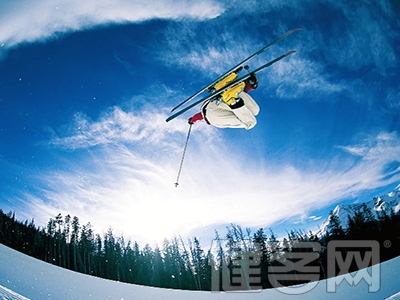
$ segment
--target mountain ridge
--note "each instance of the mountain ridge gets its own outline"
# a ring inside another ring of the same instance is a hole
[[[341,225],[345,230],[348,225],[348,218],[354,216],[357,211],[361,210],[363,205],[366,204],[373,214],[376,220],[382,211],[389,213],[391,209],[396,213],[400,211],[400,183],[394,190],[389,193],[385,195],[374,197],[369,201],[361,203],[347,204],[340,204],[336,206],[326,220],[321,226],[318,232],[317,231],[317,236],[323,236],[327,233],[331,220],[332,215],[338,217]]]

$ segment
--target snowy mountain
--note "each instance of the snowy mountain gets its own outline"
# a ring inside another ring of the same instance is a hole
[[[396,213],[400,210],[400,183],[393,191],[386,195],[375,197],[371,200],[365,203],[369,209],[373,212],[375,218],[377,218],[380,212],[385,211],[389,214],[391,209]],[[354,217],[355,212],[359,211],[364,203],[358,203],[354,204],[347,204],[337,205],[332,212],[333,214],[339,218],[342,228],[346,228],[348,223],[348,217]],[[328,227],[330,223],[330,215],[322,225],[317,235],[322,237],[327,231]]]

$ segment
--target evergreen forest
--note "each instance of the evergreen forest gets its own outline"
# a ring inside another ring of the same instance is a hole
[[[180,236],[165,240],[161,245],[140,247],[137,242],[127,241],[121,236],[116,236],[111,229],[102,235],[95,233],[90,223],[81,225],[78,217],[57,215],[49,220],[46,228],[36,227],[34,220],[22,222],[18,221],[13,212],[5,213],[0,209],[0,243],[45,262],[75,271],[103,278],[142,285],[167,288],[191,290],[227,290],[222,279],[225,273],[231,279],[240,257],[252,257],[250,268],[258,268],[258,280],[250,280],[246,287],[238,287],[249,289],[251,285],[265,289],[275,287],[277,282],[284,286],[324,279],[333,274],[328,272],[327,247],[330,241],[374,240],[379,243],[380,263],[400,255],[400,213],[382,211],[376,219],[366,204],[362,206],[353,216],[348,218],[347,224],[341,224],[339,218],[331,212],[329,225],[326,233],[322,236],[299,230],[288,231],[286,237],[278,238],[272,231],[266,232],[262,227],[255,232],[235,224],[228,225],[224,234],[215,231],[215,237],[210,248],[204,250],[199,239],[195,237],[184,241]],[[286,264],[296,264],[295,256],[305,252],[315,258],[304,267],[317,267],[305,282],[302,271],[295,268],[287,270],[286,274],[278,276],[273,272]],[[344,247],[341,251],[345,254],[351,250]],[[350,271],[355,271],[358,266],[352,265]]]

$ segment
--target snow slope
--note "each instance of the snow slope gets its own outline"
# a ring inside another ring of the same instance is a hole
[[[384,299],[396,295],[400,290],[400,279],[398,275],[398,267],[400,263],[400,257],[381,264],[380,273],[380,290],[375,293],[369,293],[367,283],[363,280],[357,285],[351,286],[345,281],[338,285],[335,293],[327,293],[327,281],[321,281],[310,291],[302,295],[291,295],[285,294],[286,289],[273,290],[265,290],[261,292],[243,293],[217,293],[194,291],[184,291],[154,288],[122,283],[98,278],[73,272],[38,260],[11,249],[0,244],[0,299],[61,299],[74,299],[114,299],[118,300],[139,299],[151,299],[198,300],[202,299],[209,300],[242,300],[251,298],[253,300],[264,299],[375,299]]]

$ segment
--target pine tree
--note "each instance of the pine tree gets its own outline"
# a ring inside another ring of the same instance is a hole
[[[261,279],[262,287],[265,288],[269,287],[268,276],[268,267],[270,264],[270,259],[268,254],[267,243],[268,238],[266,234],[265,233],[263,228],[259,228],[253,236],[253,242],[256,248],[256,250],[261,252],[260,270],[261,274]]]
[[[208,260],[205,255],[203,249],[201,248],[199,240],[194,236],[193,242],[189,241],[191,257],[193,272],[196,288],[199,290],[210,290],[210,271],[211,273],[210,267],[208,264]]]
[[[363,235],[359,238],[364,239],[371,239],[374,237],[378,238],[378,226],[377,221],[373,214],[371,210],[367,205],[368,204],[364,203],[362,205],[362,212],[365,224],[364,229]]]
[[[141,253],[140,266],[141,264],[140,271],[139,282],[140,284],[149,285],[151,280],[154,268],[154,253],[152,249],[149,244],[146,244]]]
[[[83,225],[81,229],[79,242],[78,244],[79,254],[80,259],[81,257],[82,272],[86,274],[93,274],[93,261],[92,257],[95,250],[95,239],[91,224],[90,225],[90,221],[87,225]]]
[[[360,210],[355,211],[355,212],[353,217],[349,216],[348,217],[348,224],[347,235],[349,239],[362,239],[365,223],[365,217],[362,211]]]
[[[98,233],[95,236],[95,246],[94,263],[95,275],[100,277],[105,278],[104,269],[104,259],[103,242],[101,237]]]
[[[328,231],[329,239],[336,240],[341,240],[345,236],[345,232],[341,224],[339,217],[331,211],[330,213],[329,220]]]
[[[152,268],[152,272],[150,280],[149,285],[157,287],[163,287],[163,281],[166,275],[165,273],[165,269],[163,260],[160,249],[157,246],[154,250]]]
[[[194,290],[196,287],[192,266],[190,258],[190,254],[188,250],[187,251],[186,246],[181,236],[180,235],[179,239],[180,240],[176,239],[176,242],[178,246],[178,251],[180,254],[180,258],[181,280],[181,284],[180,288],[183,289]],[[179,244],[179,240],[180,242],[180,247]]]
[[[63,238],[65,242],[65,246],[63,255],[64,257],[64,267],[68,268],[69,269],[71,268],[70,259],[70,242],[71,222],[71,217],[72,216],[68,215],[66,217],[65,215],[64,221]]]
[[[77,254],[77,250],[79,239],[79,229],[80,231],[79,218],[75,216],[74,215],[72,222],[72,227],[71,238],[72,250],[73,270],[78,271],[79,271],[78,267]]]
[[[215,237],[212,244],[209,255],[209,262],[211,270],[211,291],[222,291],[222,284],[221,279],[224,274],[221,273],[226,271],[224,267],[226,264],[225,262],[226,258],[226,254],[224,248],[222,244],[222,240],[217,230],[215,230]]]
[[[106,278],[115,280],[119,280],[119,262],[121,255],[122,250],[117,242],[115,237],[111,228],[109,228],[107,232],[104,236],[104,273]]]

